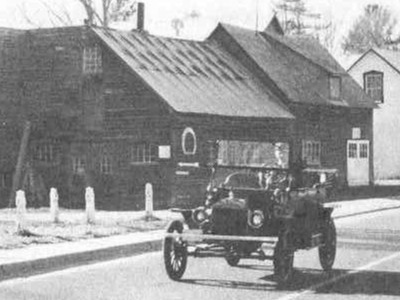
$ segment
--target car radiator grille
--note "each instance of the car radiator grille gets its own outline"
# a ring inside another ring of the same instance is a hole
[[[214,208],[213,211],[211,220],[213,225],[212,227],[212,231],[214,234],[233,235],[244,235],[247,231],[247,210],[240,209],[226,208]]]

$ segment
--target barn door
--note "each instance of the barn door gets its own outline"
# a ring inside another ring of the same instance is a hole
[[[365,140],[349,140],[347,144],[347,177],[349,186],[354,186],[369,185],[369,141]]]

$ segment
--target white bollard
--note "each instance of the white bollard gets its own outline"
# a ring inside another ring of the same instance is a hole
[[[20,190],[16,191],[16,222],[17,232],[21,232],[25,230],[26,228],[26,200],[25,193],[23,190]]]
[[[50,196],[49,194],[50,200],[50,210],[51,220],[53,223],[57,223],[60,221],[59,216],[59,198],[58,193],[56,188],[52,187],[50,190]]]
[[[86,187],[85,193],[86,213],[86,220],[88,224],[91,224],[95,222],[95,196],[94,191],[92,187]]]
[[[150,219],[153,218],[153,187],[151,183],[146,183],[145,188],[145,217],[146,219]]]

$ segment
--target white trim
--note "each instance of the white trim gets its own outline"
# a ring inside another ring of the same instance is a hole
[[[195,162],[191,163],[187,162],[178,162],[178,166],[181,167],[190,167],[199,168],[200,166],[199,162]]]
[[[188,176],[190,174],[189,171],[176,171],[175,174],[179,176]]]
[[[183,132],[182,135],[182,141],[181,141],[183,153],[186,155],[193,155],[196,153],[197,149],[197,142],[196,135],[192,127],[186,127]],[[186,146],[186,136],[189,134],[191,134],[194,140],[194,142],[193,151],[187,151]]]

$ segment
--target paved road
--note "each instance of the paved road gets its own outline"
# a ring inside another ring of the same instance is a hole
[[[242,261],[239,267],[231,268],[222,259],[190,259],[182,282],[173,282],[168,279],[163,269],[161,253],[155,253],[70,269],[33,277],[8,281],[0,283],[0,300],[23,299],[97,299],[205,299],[209,300],[216,299],[277,299],[281,300],[304,299],[396,299],[400,296],[400,210],[392,210],[369,215],[365,215],[336,221],[340,240],[337,259],[332,274],[326,274],[321,271],[316,250],[297,252],[295,262],[296,271],[293,284],[288,289],[278,290],[272,278],[272,268],[270,262]]]

